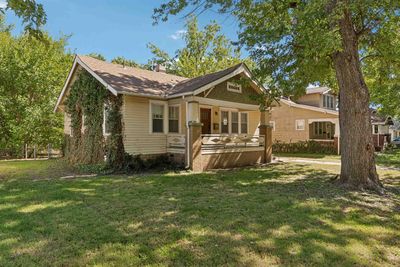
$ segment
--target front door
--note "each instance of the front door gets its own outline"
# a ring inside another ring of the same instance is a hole
[[[211,109],[203,108],[201,108],[200,111],[200,121],[203,125],[202,128],[202,134],[211,134]]]

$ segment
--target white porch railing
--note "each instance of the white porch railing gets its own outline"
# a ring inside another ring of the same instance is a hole
[[[184,154],[185,152],[186,143],[186,139],[185,135],[175,134],[168,134],[167,137],[167,151],[170,153],[175,153]]]
[[[231,149],[242,148],[242,149],[251,148],[259,148],[264,146],[265,142],[265,137],[258,135],[251,135],[243,134],[239,135],[219,134],[207,134],[201,136],[202,140],[202,149],[203,151]]]

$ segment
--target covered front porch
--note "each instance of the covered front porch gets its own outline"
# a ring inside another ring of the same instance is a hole
[[[202,97],[188,97],[184,99],[185,111],[184,117],[186,134],[168,134],[167,139],[167,151],[170,153],[177,153],[184,154],[186,165],[196,171],[219,168],[228,168],[268,162],[271,160],[271,147],[272,143],[271,128],[265,123],[269,121],[267,112],[260,112],[258,105],[239,103]]]
[[[339,144],[340,138],[340,127],[338,118],[322,118],[318,119],[308,119],[309,129],[309,140],[317,141],[320,145],[334,148],[340,155],[340,148]]]

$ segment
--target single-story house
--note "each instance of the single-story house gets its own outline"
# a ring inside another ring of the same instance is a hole
[[[241,166],[270,161],[271,155],[271,136],[266,133],[270,131],[266,121],[270,121],[267,112],[261,112],[254,96],[263,92],[265,88],[254,79],[252,73],[245,64],[240,64],[218,72],[190,79],[165,73],[162,68],[152,71],[109,63],[86,56],[76,56],[73,65],[63,89],[58,99],[55,111],[64,113],[64,134],[71,135],[70,117],[65,108],[65,103],[72,85],[79,77],[79,72],[87,72],[100,82],[110,92],[116,96],[122,96],[123,103],[121,108],[124,150],[129,154],[150,157],[166,154],[196,171],[201,171],[214,168],[221,168]],[[109,134],[103,122],[103,131],[105,140]],[[107,121],[107,112],[104,112],[104,122]]]

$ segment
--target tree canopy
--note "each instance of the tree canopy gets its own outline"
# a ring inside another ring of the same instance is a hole
[[[28,33],[14,38],[9,31],[0,31],[0,143],[0,147],[20,152],[24,143],[42,145],[48,144],[59,145],[62,139],[62,116],[53,113],[54,106],[72,63],[72,55],[65,52],[66,38],[55,40],[43,32],[41,41]]]
[[[126,58],[122,56],[118,56],[118,57],[113,58],[111,62],[117,64],[124,65],[122,66],[135,67],[140,67],[142,66],[133,60],[127,59]]]
[[[31,35],[38,37],[42,35],[41,27],[47,22],[47,17],[42,4],[38,4],[35,0],[5,0],[6,4],[5,8],[0,8],[0,14],[6,13],[4,12],[9,10],[13,11],[16,15],[21,18],[23,23],[25,26],[25,31]]]
[[[339,91],[340,143],[342,158],[340,183],[353,187],[373,189],[382,192],[375,165],[370,113],[370,87],[374,99],[387,106],[389,98],[379,99],[379,96],[390,95],[397,88],[400,32],[400,2],[388,0],[326,0],[306,1],[294,0],[290,1],[272,0],[259,1],[243,0],[207,0],[203,1],[193,0],[170,0],[154,10],[154,22],[165,21],[171,15],[175,15],[180,12],[201,13],[210,8],[217,7],[219,12],[232,14],[238,19],[240,26],[239,42],[248,49],[257,66],[259,79],[267,81],[270,88],[279,88],[284,94],[301,95],[309,84],[318,84],[329,85]]]
[[[185,45],[182,49],[178,49],[174,55],[172,56],[155,45],[150,43],[148,46],[154,57],[151,62],[165,64],[168,72],[185,77],[195,77],[217,71],[239,63],[243,61],[239,50],[234,47],[229,39],[221,33],[221,28],[216,22],[212,22],[204,27],[203,29],[199,29],[198,21],[196,17],[190,17],[186,24],[186,29],[181,36],[185,43]],[[247,64],[250,61],[246,58]]]

